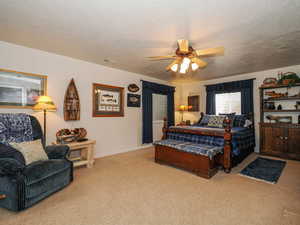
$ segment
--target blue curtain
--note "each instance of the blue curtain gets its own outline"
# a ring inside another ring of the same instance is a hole
[[[206,114],[215,115],[215,92],[213,91],[207,91],[206,102]]]
[[[146,81],[142,81],[142,94],[143,116],[143,140],[142,138],[143,143],[152,143],[153,141],[153,118],[152,111],[153,113],[152,104],[152,95],[153,93],[167,95],[167,114],[168,124],[169,126],[174,125],[174,96],[175,88],[171,86],[164,85]]]
[[[241,105],[241,113],[244,114],[254,113],[253,98],[253,80],[246,80],[245,82],[244,80],[244,85],[241,91],[241,100],[242,98]]]
[[[223,83],[211,85],[207,85],[206,88],[207,95],[206,100],[206,113],[209,114],[215,114],[215,94],[224,93],[237,92],[241,92],[241,112],[242,114],[246,114],[253,113],[253,79],[248,79],[250,80],[245,80],[230,82]]]

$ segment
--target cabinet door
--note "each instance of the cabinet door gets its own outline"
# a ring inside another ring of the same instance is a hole
[[[291,154],[291,157],[296,159],[300,159],[300,128],[288,128],[287,143],[288,146],[287,151],[288,154]]]
[[[285,139],[284,138],[286,135],[285,129],[283,128],[279,128],[273,127],[272,130],[272,135],[266,134],[268,138],[273,140],[273,143],[272,150],[275,152],[281,153],[286,151],[287,147],[285,143]]]
[[[263,147],[262,151],[267,153],[271,153],[275,154],[278,153],[278,154],[282,153],[286,151],[285,138],[284,140],[285,135],[285,131],[283,128],[269,127],[265,127],[263,128],[262,129]]]

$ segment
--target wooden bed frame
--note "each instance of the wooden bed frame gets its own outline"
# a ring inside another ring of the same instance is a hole
[[[169,165],[177,167],[193,172],[202,177],[207,178],[211,177],[218,171],[218,167],[221,165],[226,173],[230,173],[233,165],[232,162],[232,135],[230,123],[232,122],[228,119],[225,119],[224,124],[225,122],[225,131],[213,131],[205,130],[205,131],[180,128],[169,128],[167,124],[167,120],[165,117],[164,122],[163,130],[163,135],[162,139],[167,139],[167,132],[173,132],[193,134],[209,136],[224,137],[224,149],[223,153],[218,154],[211,159],[206,156],[187,152],[183,152],[171,147],[159,145],[155,145],[155,162]],[[201,113],[200,121],[203,117],[204,113]]]

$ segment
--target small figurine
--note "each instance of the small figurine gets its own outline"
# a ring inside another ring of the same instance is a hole
[[[264,104],[264,108],[268,110],[275,110],[275,103],[273,102],[265,102]]]
[[[282,105],[280,103],[277,107],[277,110],[282,110]]]

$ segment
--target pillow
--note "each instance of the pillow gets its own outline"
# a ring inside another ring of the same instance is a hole
[[[247,116],[245,115],[235,115],[233,125],[233,127],[244,127],[245,123],[247,119]]]
[[[225,116],[210,116],[210,117],[209,121],[207,125],[210,127],[212,127],[223,128],[223,124],[224,122]]]
[[[230,121],[230,126],[233,127],[234,119],[236,113],[235,112],[233,113],[219,113],[220,116],[225,116],[226,119],[227,117]],[[225,123],[223,125],[225,128]]]
[[[211,116],[212,115],[207,115],[205,114],[202,119],[203,120],[199,121],[199,125],[206,126],[208,123]]]
[[[13,142],[9,143],[10,145],[11,146],[19,151],[23,154],[25,161],[25,165],[27,165],[33,162],[41,160],[48,160],[48,157],[46,153],[45,152],[40,139],[37,139],[39,140],[25,142],[17,143]]]

